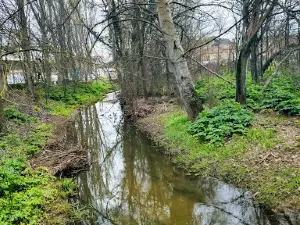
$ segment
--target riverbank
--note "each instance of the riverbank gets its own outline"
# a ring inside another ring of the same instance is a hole
[[[35,224],[66,224],[72,220],[76,219],[71,206],[67,201],[68,196],[72,195],[76,187],[71,179],[58,179],[54,175],[62,177],[66,175],[71,175],[79,169],[85,166],[85,151],[73,145],[70,147],[65,138],[68,127],[68,123],[72,120],[72,116],[76,114],[76,108],[96,102],[101,100],[106,93],[112,89],[112,85],[101,82],[95,82],[88,84],[79,84],[74,91],[73,87],[68,89],[68,92],[64,96],[62,87],[52,87],[47,104],[44,98],[45,94],[41,88],[36,90],[36,100],[32,102],[27,99],[26,91],[22,89],[12,89],[8,92],[6,97],[8,101],[5,106],[6,131],[0,138],[0,224]]]
[[[148,134],[154,141],[165,149],[165,154],[170,155],[174,164],[179,167],[185,170],[188,175],[197,176],[211,176],[241,188],[251,190],[257,200],[262,203],[266,204],[278,211],[289,209],[299,211],[300,209],[300,145],[299,141],[300,135],[300,127],[299,118],[282,116],[272,111],[268,111],[263,113],[254,113],[253,124],[245,135],[234,135],[231,139],[227,140],[223,146],[216,146],[210,143],[200,141],[188,132],[188,128],[191,123],[184,112],[175,104],[167,102],[148,106],[153,108],[152,112],[143,118],[138,119],[137,126]]]

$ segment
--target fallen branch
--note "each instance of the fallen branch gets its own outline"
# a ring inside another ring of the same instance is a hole
[[[225,78],[221,75],[211,70],[207,67],[205,66],[201,63],[195,59],[190,56],[189,56],[191,60],[195,62],[202,67],[214,75],[230,84],[233,85],[233,83]]]
[[[265,84],[262,90],[262,93],[265,92],[265,91],[275,77],[277,76],[278,72],[279,69],[283,62],[288,59],[288,57],[295,51],[300,49],[298,48],[296,49],[294,49],[289,52],[288,53],[276,66],[275,70],[274,71],[270,76],[265,83]]]

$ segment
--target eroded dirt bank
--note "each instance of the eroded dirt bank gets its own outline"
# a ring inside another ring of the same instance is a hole
[[[75,127],[72,127],[73,120],[77,113],[75,110],[71,117],[56,116],[49,118],[48,123],[52,124],[53,128],[53,132],[51,137],[48,140],[42,152],[37,155],[32,159],[31,164],[33,167],[37,167],[44,166],[48,168],[53,175],[61,177],[71,177],[75,175],[82,169],[86,166],[86,151],[81,145],[77,143],[73,143],[69,141],[68,136],[72,134],[72,129]]]

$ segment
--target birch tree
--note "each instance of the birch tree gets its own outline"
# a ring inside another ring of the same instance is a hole
[[[160,25],[163,32],[165,41],[167,54],[171,72],[175,78],[176,83],[182,103],[184,109],[187,113],[190,120],[195,120],[199,113],[203,108],[199,98],[196,93],[190,72],[188,66],[186,58],[184,56],[184,50],[181,43],[180,38],[175,28],[172,16],[171,11],[170,5],[168,0],[156,0],[157,11]]]

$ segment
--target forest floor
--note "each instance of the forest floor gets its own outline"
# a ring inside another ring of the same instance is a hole
[[[5,106],[6,128],[7,132],[0,137],[0,221],[6,224],[65,224],[75,220],[77,215],[66,201],[69,196],[73,194],[76,187],[72,179],[62,178],[67,176],[69,177],[73,175],[85,165],[86,152],[79,146],[70,145],[66,138],[69,125],[76,113],[76,109],[85,105],[88,105],[101,100],[108,91],[113,87],[102,82],[87,84],[80,84],[75,94],[73,87],[69,87],[69,93],[63,97],[63,88],[59,87],[53,87],[48,104],[45,103],[43,89],[36,88],[36,97],[35,101],[29,101],[25,90],[21,89],[10,89],[6,95],[7,101]]]
[[[263,112],[254,114],[252,125],[249,130],[245,135],[235,135],[226,141],[225,145],[217,147],[209,143],[203,143],[187,132],[188,128],[191,123],[181,108],[176,104],[168,102],[154,103],[149,103],[141,102],[137,111],[146,113],[141,113],[142,117],[137,120],[137,126],[144,131],[158,144],[164,147],[166,154],[170,155],[175,165],[185,170],[187,175],[196,176],[210,176],[252,191],[256,199],[260,202],[268,205],[277,211],[288,210],[286,209],[300,211],[300,126],[299,117],[287,117],[270,110]]]

